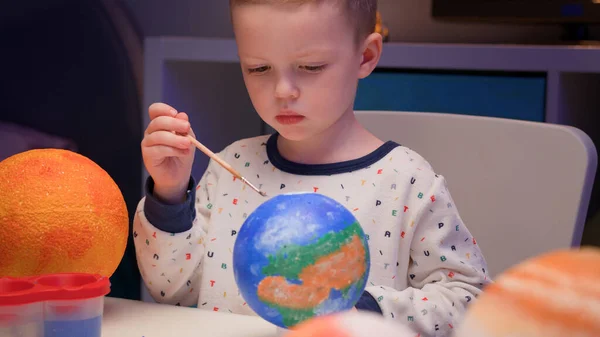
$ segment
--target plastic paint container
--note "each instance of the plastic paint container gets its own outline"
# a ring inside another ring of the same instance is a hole
[[[104,303],[104,298],[110,291],[110,283],[108,278],[97,275],[74,273],[63,273],[27,278],[0,278],[0,336],[7,337],[100,337]]]

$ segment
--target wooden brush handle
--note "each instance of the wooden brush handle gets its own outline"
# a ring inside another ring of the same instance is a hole
[[[190,135],[187,136],[191,141],[197,148],[219,164],[228,171],[239,179],[242,179],[242,176],[234,169],[227,163],[220,158],[213,152],[201,143],[196,139]]]

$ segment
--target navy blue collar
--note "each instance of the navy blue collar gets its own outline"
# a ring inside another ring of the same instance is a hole
[[[278,133],[274,133],[269,138],[266,145],[267,154],[270,161],[276,168],[284,172],[297,175],[331,175],[351,172],[368,167],[385,157],[387,154],[400,145],[392,141],[388,141],[383,144],[372,152],[362,157],[355,159],[341,162],[325,164],[305,164],[293,162],[286,159],[281,155],[278,149],[277,144]]]

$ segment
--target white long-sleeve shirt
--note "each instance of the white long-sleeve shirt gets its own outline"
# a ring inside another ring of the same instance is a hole
[[[444,177],[436,174],[426,160],[412,150],[390,141],[370,154],[355,160],[333,164],[307,165],[290,162],[281,156],[277,150],[275,134],[236,141],[218,154],[269,196],[294,192],[311,192],[324,194],[338,201],[355,215],[367,235],[371,258],[371,268],[365,292],[356,308],[381,312],[384,316],[404,323],[422,336],[445,336],[450,334],[463,315],[469,302],[473,301],[490,280],[481,250],[461,219],[448,190]],[[146,196],[140,201],[134,221],[134,239],[139,267],[144,281],[154,299],[159,302],[241,314],[256,315],[240,295],[233,276],[232,255],[236,235],[247,216],[266,200],[212,160],[198,184],[191,178],[187,201],[179,205],[163,205],[152,196],[152,179],[148,180]]]

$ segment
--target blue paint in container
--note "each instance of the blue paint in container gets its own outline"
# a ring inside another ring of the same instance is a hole
[[[87,319],[77,320],[47,321],[44,322],[44,337],[101,337],[101,330],[102,316],[98,316]]]

